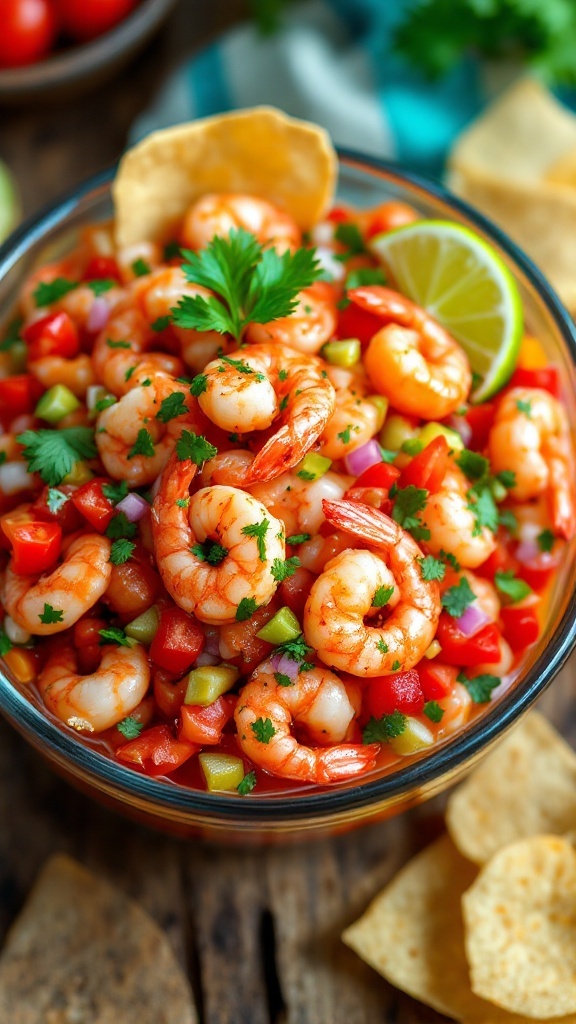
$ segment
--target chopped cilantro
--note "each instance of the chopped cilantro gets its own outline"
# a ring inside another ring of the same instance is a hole
[[[286,687],[294,685],[294,681],[287,675],[279,672],[275,672],[274,677],[279,686]]]
[[[97,412],[101,412],[115,404],[117,400],[115,396],[111,395],[108,395],[103,398],[97,401],[94,407]]]
[[[140,734],[143,728],[143,723],[132,716],[128,716],[117,724],[117,728],[124,737],[128,740],[136,739]]]
[[[540,550],[543,552],[551,552],[553,548],[555,539],[554,535],[551,530],[545,529],[536,537]]]
[[[237,621],[241,622],[250,619],[252,615],[257,611],[258,605],[254,598],[242,598],[237,608],[235,617]]]
[[[185,402],[185,396],[180,392],[174,392],[162,400],[160,408],[156,415],[156,419],[165,424],[171,420],[188,412]]]
[[[285,369],[281,368],[278,373],[279,380],[282,382],[286,381],[288,377],[288,371]]]
[[[141,428],[138,432],[136,440],[133,446],[127,454],[127,458],[130,459],[139,455],[146,457],[153,457],[155,453],[154,443],[151,435],[145,428]]]
[[[0,343],[0,352],[10,351],[14,344],[21,341],[20,333],[24,320],[20,317],[15,317],[8,325],[6,329],[6,335]]]
[[[119,565],[123,564],[129,560],[136,546],[133,542],[125,538],[121,538],[112,542],[109,561],[114,565]]]
[[[260,523],[248,524],[241,529],[241,533],[246,536],[256,539],[258,554],[261,561],[266,561],[266,552],[265,537],[270,525],[270,520],[264,518]]]
[[[40,429],[36,431],[29,430],[17,435],[16,440],[24,446],[23,455],[31,473],[38,473],[49,486],[57,486],[79,461],[96,458],[97,451],[94,441],[94,431],[86,427],[74,427],[58,430]]]
[[[517,400],[516,405],[518,410],[523,413],[530,419],[531,413],[531,402],[522,400]]]
[[[316,474],[313,472],[304,469],[300,469],[296,475],[300,478],[306,481],[312,481],[316,479]]]
[[[392,515],[393,519],[402,527],[412,534],[416,540],[428,540],[430,536],[430,531],[422,525],[417,513],[421,511],[427,506],[428,491],[423,488],[418,488],[412,485],[403,488],[396,488],[394,496],[395,500]]]
[[[399,736],[405,731],[407,721],[406,716],[396,709],[392,714],[385,714],[378,719],[372,716],[369,720],[363,731],[362,740],[364,744],[375,742],[386,742]]]
[[[126,340],[115,340],[108,338],[106,342],[107,346],[112,349],[130,349],[131,347],[130,343]]]
[[[372,606],[376,608],[380,608],[386,605],[394,593],[394,586],[381,586],[376,589],[372,603]]]
[[[112,518],[105,531],[106,536],[112,540],[127,539],[131,539],[136,535],[137,529],[136,523],[129,522],[124,512],[119,512]]]
[[[185,508],[189,506],[190,499],[189,497],[187,498],[180,498],[176,499],[175,503],[178,507],[183,508]]]
[[[69,499],[70,496],[55,488],[49,488],[47,493],[46,502],[48,509],[52,514],[56,514],[66,503]]]
[[[136,369],[136,365],[135,365],[128,368],[125,373],[124,376],[125,381],[128,382],[135,371]]]
[[[472,533],[473,536],[478,536],[484,527],[494,532],[497,530],[499,522],[499,513],[490,489],[486,486],[471,488],[467,493],[468,501],[468,508],[472,513],[475,519],[475,524]]]
[[[499,512],[499,523],[509,531],[509,532],[514,533],[518,524],[517,519],[511,509],[505,509],[500,511]]]
[[[342,244],[346,246],[347,252],[343,254],[346,258],[366,252],[366,249],[363,237],[357,225],[352,222],[342,222],[337,225],[334,232],[334,238]]]
[[[137,641],[129,637],[127,637],[123,629],[111,625],[110,627],[99,630],[100,644],[102,646],[108,643],[113,643],[120,646],[134,647]]]
[[[452,616],[456,618],[460,617],[468,606],[477,598],[465,577],[461,577],[458,584],[447,589],[442,596],[441,603],[445,610]]]
[[[401,669],[401,663],[399,660],[395,660],[392,665],[391,668],[391,672],[395,672]]]
[[[43,307],[48,306],[57,301],[73,290],[78,287],[78,282],[72,281],[63,277],[58,277],[50,282],[40,282],[32,294],[37,307]]]
[[[421,569],[422,578],[427,581],[441,581],[444,579],[446,568],[445,564],[440,560],[431,555],[418,559]]]
[[[460,452],[456,460],[458,465],[470,480],[478,480],[483,478],[487,475],[489,468],[489,460],[477,452],[466,449]]]
[[[383,638],[379,638],[377,643],[377,647],[380,652],[384,654],[387,654],[389,650],[388,645],[381,639]]]
[[[197,374],[194,378],[190,387],[190,394],[197,397],[206,391],[208,383],[208,378],[206,374]]]
[[[102,490],[106,498],[112,502],[115,505],[126,497],[128,493],[128,485],[127,481],[123,480],[102,484]]]
[[[200,561],[205,561],[209,564],[215,566],[219,565],[228,554],[228,550],[216,542],[208,539],[203,543],[197,543],[192,546],[190,550]]]
[[[292,535],[286,538],[286,544],[293,546],[296,546],[306,542],[311,539],[311,534],[303,533],[299,534]]]
[[[193,431],[183,430],[181,435],[176,445],[176,451],[178,459],[182,461],[189,459],[197,465],[201,465],[205,461],[213,457],[217,454],[218,450],[215,446],[209,443],[203,435],[196,435]]]
[[[301,565],[300,560],[296,555],[284,561],[278,558],[274,559],[270,570],[273,577],[279,584],[294,575],[296,571]]]
[[[40,621],[44,624],[51,624],[63,622],[63,610],[53,608],[49,603],[45,603],[43,613],[38,614]]]
[[[431,700],[426,702],[423,709],[423,713],[433,722],[436,723],[440,722],[445,712],[443,708],[435,701]]]
[[[440,557],[457,572],[460,571],[460,564],[456,557],[453,553],[444,551],[444,549],[440,549]]]
[[[97,297],[105,293],[115,287],[117,282],[112,279],[97,279],[87,282],[87,286],[92,290],[93,294]]]
[[[160,316],[151,324],[151,328],[154,332],[159,333],[163,331],[169,327],[171,321],[169,316]]]
[[[383,461],[388,464],[392,464],[398,456],[398,452],[394,450],[390,450],[379,446],[381,456]]]
[[[251,723],[251,727],[258,741],[267,744],[277,732],[269,718],[258,718],[255,722]]]
[[[511,470],[503,470],[496,475],[496,479],[506,488],[509,489],[515,486],[516,480],[516,473]]]
[[[179,258],[181,251],[179,243],[175,240],[173,240],[165,245],[163,253],[163,257],[166,262],[172,259]]]
[[[344,430],[340,432],[338,432],[337,437],[341,439],[342,443],[346,445],[350,443],[351,433],[353,428],[352,424],[348,424]]]
[[[347,290],[362,286],[378,284],[383,286],[386,282],[386,278],[382,269],[378,267],[363,267],[350,272],[345,279],[344,288]]]
[[[257,780],[255,771],[253,770],[247,773],[238,785],[237,788],[238,793],[243,796],[247,795],[255,789]]]
[[[150,273],[151,269],[149,265],[146,261],[141,258],[137,258],[132,264],[132,270],[136,277],[144,276]]]
[[[517,578],[512,570],[499,570],[495,572],[494,581],[497,588],[502,594],[509,598],[511,603],[519,602],[532,593],[532,589],[524,580]]]
[[[490,701],[492,690],[496,688],[501,682],[499,677],[487,674],[483,674],[470,679],[462,672],[458,675],[457,679],[468,691],[474,703],[486,703]]]
[[[275,649],[275,655],[284,655],[297,663],[301,663],[305,662],[306,656],[313,653],[313,648],[307,645],[305,641],[304,637],[301,633],[299,636],[291,640],[286,641],[279,645]]]
[[[11,650],[13,645],[1,625],[0,627],[0,657],[3,656]]]

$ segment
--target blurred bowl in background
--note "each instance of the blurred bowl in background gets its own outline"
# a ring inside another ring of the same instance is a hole
[[[70,46],[37,63],[25,66],[0,70],[0,104],[59,99],[94,87],[113,75],[137,53],[160,27],[176,4],[178,0],[141,0],[137,8],[114,28],[89,43]]]

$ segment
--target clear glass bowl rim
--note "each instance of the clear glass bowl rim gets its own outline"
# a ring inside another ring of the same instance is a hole
[[[431,754],[376,779],[351,787],[327,789],[320,792],[245,799],[189,789],[137,773],[102,755],[53,724],[0,673],[0,708],[24,736],[35,735],[48,756],[68,765],[71,772],[76,764],[83,776],[118,792],[118,798],[148,800],[161,814],[161,807],[193,818],[198,815],[254,825],[311,818],[321,825],[322,819],[399,799],[404,795],[433,785],[436,780],[455,771],[461,764],[470,761],[522,716],[545,690],[568,657],[576,641],[576,594],[572,593],[551,640],[524,680],[510,689],[486,714]],[[576,368],[576,328],[551,286],[530,259],[496,226],[433,179],[404,169],[401,165],[339,147],[340,165],[381,178],[393,186],[409,187],[424,198],[446,203],[495,242],[524,275],[550,312]],[[94,175],[24,221],[0,247],[0,280],[28,250],[75,212],[82,200],[106,195],[115,172],[115,166]]]

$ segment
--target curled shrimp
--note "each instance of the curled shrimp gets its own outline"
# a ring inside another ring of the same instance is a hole
[[[241,228],[253,234],[262,245],[272,246],[280,252],[297,247],[301,244],[301,231],[292,218],[268,201],[248,195],[236,194],[206,194],[191,206],[185,215],[181,237],[183,244],[195,249],[203,248],[216,236],[227,236],[231,230]]]
[[[474,511],[474,496],[470,491],[471,484],[456,464],[452,462],[437,493],[428,494],[425,506],[419,517],[423,525],[429,530],[430,536],[425,542],[427,550],[438,557],[442,550],[452,554],[463,567],[475,568],[483,563],[496,548],[496,535],[485,525],[480,526]]]
[[[181,376],[184,371],[183,361],[178,357],[168,353],[150,350],[158,338],[151,329],[141,311],[134,307],[118,308],[106,327],[97,337],[92,352],[93,367],[97,378],[109,391],[118,396],[125,394],[139,381],[158,372],[164,372],[175,377]]]
[[[206,388],[197,401],[207,417],[223,429],[240,434],[268,428],[279,415],[282,424],[259,451],[247,473],[245,485],[270,480],[296,465],[315,442],[329,420],[334,408],[335,396],[334,388],[323,372],[322,361],[316,357],[302,355],[283,345],[259,345],[233,357],[223,356],[207,365],[204,370]]]
[[[468,359],[462,348],[432,316],[399,293],[380,286],[365,286],[350,290],[348,295],[357,305],[381,318],[387,325],[374,335],[364,355],[365,368],[376,390],[387,397],[399,412],[430,420],[442,419],[450,415],[467,399],[471,385],[471,373]]]
[[[52,573],[38,577],[17,575],[13,572],[10,562],[5,573],[3,600],[4,607],[13,620],[30,633],[37,635],[47,635],[61,632],[72,625],[99,600],[106,591],[113,567],[109,561],[111,543],[109,539],[99,534],[84,534],[71,543],[62,562]],[[43,622],[46,617],[46,605],[50,606],[54,613],[62,613],[56,622]]]
[[[117,724],[134,710],[146,694],[150,680],[150,670],[145,649],[139,644],[133,647],[109,646],[105,648],[100,665],[96,672],[85,676],[78,673],[76,653],[70,645],[62,644],[48,659],[38,678],[39,691],[48,709],[59,719],[74,729],[98,733]]]
[[[375,767],[379,744],[359,745],[342,743],[355,713],[344,683],[333,673],[323,667],[315,667],[298,674],[290,685],[279,683],[269,660],[257,668],[241,691],[234,714],[240,746],[253,763],[277,776],[324,785],[343,781],[366,773]],[[299,742],[292,733],[294,723],[305,729],[311,740],[321,746],[309,747]]]
[[[375,509],[350,501],[330,502],[324,501],[324,513],[330,523],[364,541],[372,550],[345,550],[330,561],[313,585],[304,610],[304,632],[307,642],[314,647],[324,663],[358,676],[371,677],[412,668],[420,661],[435,635],[440,613],[440,599],[437,582],[423,580],[421,568],[422,551],[412,537],[387,516]],[[391,613],[382,621],[378,608],[383,606]]]
[[[509,489],[511,497],[520,502],[545,494],[548,503],[554,532],[569,540],[576,531],[576,519],[574,485],[574,456],[566,414],[558,400],[547,391],[538,388],[516,387],[504,394],[499,401],[488,440],[489,455],[494,473],[513,471],[515,478]]]
[[[352,478],[330,471],[314,481],[305,481],[294,472],[285,473],[271,481],[251,486],[250,491],[273,515],[284,523],[287,536],[298,534],[316,535],[325,519],[322,507],[323,499],[337,501],[343,497]]]
[[[107,472],[113,478],[126,480],[131,487],[142,486],[153,482],[162,471],[184,427],[192,422],[194,412],[190,410],[191,398],[188,387],[177,382],[167,374],[157,373],[145,383],[134,387],[100,414],[96,423],[95,439],[100,457]],[[183,395],[182,407],[185,411],[180,415],[174,415],[166,421],[162,414],[162,402],[173,394]],[[145,447],[152,449],[143,453],[137,451],[140,432],[144,431]]]
[[[334,411],[320,437],[320,453],[333,461],[343,459],[345,455],[357,449],[374,437],[380,423],[380,414],[376,405],[365,397],[366,392],[360,382],[346,387],[336,387],[336,402]]]
[[[337,322],[337,312],[333,290],[324,282],[317,282],[300,292],[297,297],[297,306],[289,316],[279,318],[264,324],[252,323],[246,329],[244,340],[249,343],[275,343],[284,344],[305,354],[315,354],[333,336]]]
[[[269,602],[276,591],[277,583],[271,571],[274,561],[285,557],[284,527],[282,523],[270,515],[265,507],[248,493],[237,488],[220,485],[205,487],[190,496],[189,489],[198,467],[190,460],[179,460],[174,454],[163,473],[159,492],[153,504],[152,527],[157,565],[166,588],[178,605],[204,622],[217,625],[235,621],[241,601],[250,602],[252,610]],[[202,549],[206,541],[211,542],[210,550]]]
[[[45,356],[28,363],[28,370],[43,386],[47,390],[58,384],[65,385],[75,395],[79,398],[85,399],[88,387],[94,384],[96,380],[90,356],[83,353],[75,357],[69,358],[53,355]]]

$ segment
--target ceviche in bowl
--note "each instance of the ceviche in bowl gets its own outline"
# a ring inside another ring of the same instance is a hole
[[[573,645],[576,508],[574,489],[574,328],[539,272],[504,236],[439,186],[379,161],[334,151],[324,131],[265,107],[160,131],[130,151],[116,170],[94,179],[22,227],[0,251],[0,601],[0,709],[69,780],[126,814],[184,835],[257,840],[334,831],[395,812],[448,786],[529,708],[564,661]]]

